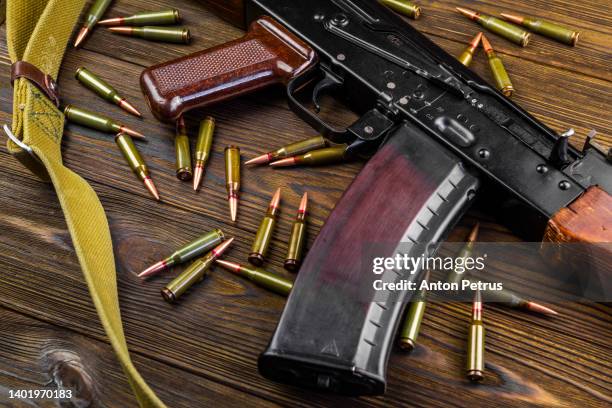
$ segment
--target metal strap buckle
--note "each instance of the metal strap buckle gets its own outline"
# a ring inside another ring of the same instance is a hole
[[[26,144],[21,140],[16,137],[12,132],[8,125],[4,123],[3,128],[3,129],[9,139],[22,149],[25,151],[32,157],[36,160],[40,162],[40,160],[36,154],[34,152],[31,147]]]

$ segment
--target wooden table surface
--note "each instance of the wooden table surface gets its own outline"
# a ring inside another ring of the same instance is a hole
[[[241,32],[207,12],[197,1],[160,0],[138,1],[116,0],[106,16],[116,16],[177,6],[194,34],[192,45],[159,44],[113,35],[98,28],[81,49],[67,52],[59,82],[64,100],[110,115],[147,134],[149,142],[137,144],[149,164],[164,201],[155,203],[127,168],[111,136],[73,125],[67,126],[63,142],[65,164],[88,180],[99,196],[108,216],[115,248],[120,299],[127,339],[135,364],[169,407],[258,405],[265,406],[610,406],[612,402],[612,322],[609,305],[568,303],[554,305],[562,313],[556,318],[546,318],[493,305],[487,307],[487,377],[481,385],[470,384],[463,374],[469,306],[465,304],[430,304],[424,319],[418,348],[411,356],[394,349],[389,362],[389,388],[385,396],[349,399],[276,384],[259,376],[255,359],[267,344],[283,308],[284,299],[217,268],[175,307],[162,301],[159,290],[180,268],[143,284],[136,275],[142,269],[203,232],[218,227],[237,239],[227,259],[244,262],[258,224],[274,189],[283,187],[283,212],[266,267],[290,278],[282,267],[292,216],[303,192],[308,191],[311,201],[309,246],[329,213],[362,164],[358,163],[298,170],[244,169],[238,223],[230,223],[224,183],[223,148],[230,143],[240,145],[244,159],[314,133],[289,110],[281,89],[271,89],[209,109],[219,125],[203,186],[198,194],[174,177],[173,129],[154,120],[146,110],[137,81],[142,68],[241,36]],[[59,382],[80,384],[83,406],[135,407],[133,397],[108,344],[83,279],[55,193],[50,186],[38,180],[7,153],[3,136],[0,153],[0,406],[55,406],[49,402],[8,400],[8,389],[34,388]],[[509,10],[564,22],[582,32],[578,45],[572,48],[535,35],[528,48],[520,48],[492,34],[490,38],[509,71],[516,88],[514,100],[558,132],[574,126],[578,134],[571,141],[579,147],[589,129],[598,129],[602,145],[612,142],[610,2],[603,0],[571,1],[420,1],[424,11],[421,19],[411,23],[454,56],[458,54],[479,28],[453,10],[455,6],[470,6],[488,14]],[[141,121],[100,100],[76,82],[73,72],[84,64],[118,87],[124,95],[146,113]],[[482,221],[482,241],[519,240],[489,215],[472,210],[452,233],[450,240],[463,240],[476,219]],[[10,122],[12,110],[5,28],[0,31],[1,122]],[[472,68],[485,78],[491,79],[483,54],[479,53]],[[186,117],[192,135],[203,111]]]

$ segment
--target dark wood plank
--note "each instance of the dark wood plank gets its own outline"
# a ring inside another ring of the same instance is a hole
[[[177,306],[170,306],[161,301],[158,288],[170,278],[170,274],[143,285],[135,275],[138,270],[181,242],[186,235],[195,236],[199,230],[212,228],[210,221],[187,212],[152,206],[146,214],[131,194],[95,183],[96,188],[109,215],[116,247],[121,301],[129,344],[134,351],[187,370],[276,401],[301,405],[325,405],[339,400],[329,397],[313,398],[312,394],[273,384],[258,376],[255,365],[257,355],[264,347],[282,308],[283,299],[257,288],[218,269]],[[371,404],[399,404],[414,400],[412,392],[427,383],[427,389],[446,389],[444,393],[432,394],[423,390],[423,405],[433,405],[435,398],[453,399],[457,394],[474,401],[496,398],[501,405],[515,398],[545,403],[552,399],[568,403],[579,401],[603,401],[608,398],[606,373],[612,368],[608,353],[608,339],[611,334],[608,307],[600,310],[592,305],[563,304],[563,318],[549,320],[518,312],[492,307],[487,312],[490,372],[496,373],[488,378],[489,387],[474,389],[462,377],[463,353],[469,308],[465,305],[445,305],[431,305],[424,324],[422,347],[412,358],[395,353],[390,362],[390,392],[383,398],[366,399]],[[2,228],[10,233],[0,250],[10,255],[10,259],[0,259],[0,267],[4,272],[0,281],[0,293],[12,307],[26,313],[35,313],[41,319],[104,339],[64,230],[62,216],[50,190],[26,175],[21,175],[19,165],[6,159],[2,162],[11,164],[8,178],[0,182],[1,191],[10,187],[13,196],[0,199],[0,208],[6,208],[13,199],[21,202],[23,207],[4,219]],[[229,253],[229,259],[240,260],[249,248],[249,239],[239,232],[237,246]],[[485,225],[482,240],[503,239],[508,235]],[[455,235],[465,235],[466,228],[461,228]]]
[[[268,149],[312,135],[312,131],[289,111],[280,89],[268,90],[206,110],[217,118],[218,130],[202,191],[196,195],[188,185],[175,179],[172,128],[155,122],[145,108],[137,82],[143,67],[239,37],[243,33],[204,10],[197,1],[151,0],[146,4],[117,0],[107,15],[116,16],[148,9],[179,7],[195,37],[191,46],[150,43],[97,30],[80,51],[69,50],[59,79],[65,100],[114,116],[149,135],[149,143],[139,143],[161,192],[163,204],[154,203],[126,167],[110,136],[69,124],[63,144],[65,163],[92,183],[108,214],[115,245],[121,303],[128,341],[145,376],[170,406],[188,406],[230,395],[227,400],[239,403],[245,392],[253,396],[252,404],[276,403],[295,406],[367,405],[378,406],[465,406],[508,406],[600,406],[611,403],[610,306],[569,303],[557,306],[564,310],[560,318],[548,319],[492,306],[487,308],[487,358],[490,375],[482,386],[469,385],[462,374],[469,307],[458,304],[430,304],[423,326],[420,346],[410,358],[395,350],[389,364],[389,392],[383,397],[347,400],[277,385],[258,376],[255,359],[270,337],[285,301],[218,269],[174,308],[162,302],[159,290],[178,270],[143,285],[136,277],[137,271],[203,231],[218,227],[237,240],[227,259],[243,262],[273,189],[283,185],[283,211],[267,267],[291,278],[281,267],[292,217],[302,192],[308,191],[312,199],[309,245],[347,185],[361,167],[361,163],[300,170],[245,169],[238,223],[230,225],[224,185],[222,152],[226,144],[237,143],[248,158]],[[50,339],[78,338],[78,345],[93,344],[103,350],[105,338],[83,281],[55,194],[12,159],[0,146],[0,269],[0,303],[35,318]],[[539,37],[524,50],[492,35],[492,40],[508,69],[517,89],[515,100],[554,129],[577,128],[576,146],[591,127],[600,131],[605,145],[612,142],[609,69],[610,36],[604,2],[589,1],[580,5],[581,13],[570,13],[577,6],[566,1],[504,2],[478,2],[481,11],[522,10],[584,29],[579,47],[570,48]],[[414,24],[455,56],[479,27],[452,11],[460,2],[424,1],[424,17]],[[146,112],[144,121],[129,117],[115,107],[99,100],[72,78],[79,65],[91,67],[120,88],[123,94]],[[483,214],[472,211],[449,239],[462,240],[475,219],[484,220],[481,240],[517,241],[515,236]],[[198,383],[183,395],[165,393],[168,387],[187,377]],[[2,29],[0,50],[1,82],[7,84],[9,63]],[[125,394],[127,387],[119,373],[109,377],[102,388]],[[10,121],[10,91],[0,93],[0,120]],[[488,67],[481,53],[475,61],[474,70],[489,79]],[[192,134],[203,111],[187,116]],[[163,379],[155,372],[172,366],[173,378]],[[37,361],[28,361],[29,352],[22,355],[23,367],[36,367]],[[108,374],[113,371],[111,358],[102,352]],[[339,120],[351,121],[352,114],[340,113]],[[0,361],[0,372],[4,372],[8,363]]]
[[[71,401],[74,406],[123,408],[137,404],[110,346],[103,342],[0,307],[0,328],[3,334],[0,338],[0,405],[14,407],[59,407],[55,401],[30,399],[16,400],[10,398],[9,390],[58,389],[64,387],[71,388],[75,396]],[[241,404],[260,406],[276,406],[269,402],[221,384],[134,353],[133,358],[134,363],[162,399],[172,402],[171,407],[222,406],[234,406]]]

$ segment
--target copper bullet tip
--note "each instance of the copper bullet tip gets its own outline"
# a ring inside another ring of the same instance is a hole
[[[154,198],[158,201],[160,200],[160,197],[156,187],[155,186],[151,178],[148,177],[144,179],[144,183],[146,187]]]
[[[111,18],[99,21],[97,24],[103,26],[117,26],[122,24],[124,19],[123,17],[117,17],[115,18]]]
[[[281,189],[279,186],[275,192],[269,204],[270,208],[276,209],[279,207],[280,201]]]
[[[482,318],[482,299],[480,290],[476,290],[474,297],[473,305],[472,310],[472,319],[475,320],[481,320]]]
[[[194,192],[195,191],[197,191],[201,183],[202,178],[204,173],[204,169],[202,165],[198,164],[196,164],[194,168],[193,185]]]
[[[232,196],[230,197],[229,198],[229,202],[231,221],[235,223],[237,216],[238,199],[236,196]]]
[[[246,165],[250,165],[252,164],[257,165],[262,164],[266,164],[270,162],[270,155],[271,154],[268,153],[264,154],[249,160],[245,162]]]
[[[226,269],[236,273],[240,272],[242,267],[240,264],[233,262],[218,259],[214,262],[220,265]]]
[[[459,7],[456,7],[457,12],[458,11],[465,16],[473,20],[475,20],[479,15],[480,14],[476,12],[471,10]]]
[[[133,137],[144,140],[145,138],[145,136],[143,134],[133,130],[125,126],[121,126],[120,129],[120,133],[125,133]]]
[[[142,114],[132,105],[124,99],[123,99],[119,101],[119,106],[123,109],[132,114],[138,117],[142,117]]]
[[[528,302],[527,303],[527,308],[532,311],[535,312],[547,315],[559,315],[557,314],[559,313],[552,309],[534,302],[530,301]]]
[[[235,238],[233,237],[223,242],[213,249],[212,252],[214,257],[217,258],[221,256],[231,244]]]
[[[300,214],[306,213],[307,209],[308,198],[308,194],[309,193],[305,192],[302,197],[298,210],[298,213],[302,213]]]
[[[82,27],[77,36],[74,45],[74,47],[77,48],[79,47],[90,31],[88,27]]]
[[[500,13],[500,14],[505,20],[509,21],[518,25],[520,25],[523,23],[524,19],[524,17],[506,13]]]
[[[131,27],[109,27],[108,30],[114,33],[125,35],[131,35],[133,31],[133,28]]]
[[[483,47],[484,50],[487,54],[494,51],[487,37],[483,34],[481,39]]]
[[[472,229],[467,239],[468,243],[472,243],[476,241],[479,233],[479,222],[477,222]]]
[[[166,268],[166,264],[164,261],[160,261],[142,271],[137,277],[144,278],[154,275]]]
[[[470,48],[473,50],[477,49],[479,44],[480,44],[482,36],[483,36],[483,32],[479,32],[473,39],[470,44]]]
[[[290,157],[288,158],[283,159],[270,163],[270,166],[275,167],[286,167],[293,166],[297,163],[295,157]]]

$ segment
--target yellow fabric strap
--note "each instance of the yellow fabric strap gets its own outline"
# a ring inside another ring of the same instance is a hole
[[[130,359],[123,331],[118,300],[115,265],[109,228],[104,211],[94,191],[86,181],[63,165],[61,154],[61,141],[64,123],[64,116],[41,91],[26,79],[21,78],[14,82],[14,104],[12,130],[15,135],[31,148],[38,160],[12,142],[8,143],[8,150],[40,177],[48,179],[53,183],[64,214],[83,273],[102,324],[141,407],[165,407],[139,374]],[[11,62],[21,60],[29,62],[56,79],[68,40],[86,0],[9,0],[7,7],[7,39]]]

